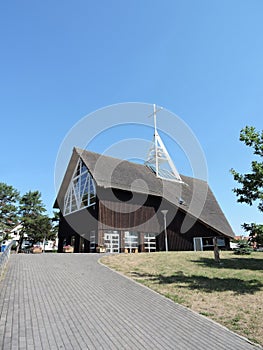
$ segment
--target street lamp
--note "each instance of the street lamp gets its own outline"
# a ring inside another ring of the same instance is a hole
[[[43,240],[43,253],[45,253],[45,245],[46,239],[46,235],[45,233]]]
[[[168,212],[168,210],[161,210],[162,213],[164,217],[164,224],[165,240],[165,249],[167,253],[168,251],[168,242],[167,235],[166,220],[166,216]]]

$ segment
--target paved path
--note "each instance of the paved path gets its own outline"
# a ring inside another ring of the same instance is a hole
[[[99,264],[97,254],[49,254],[33,255],[21,254],[11,256],[5,279],[0,284],[0,348],[5,350],[10,349],[28,350],[35,349],[137,349],[220,350],[224,349],[233,350],[254,350],[258,348],[242,338],[204,317],[200,316],[177,304]]]

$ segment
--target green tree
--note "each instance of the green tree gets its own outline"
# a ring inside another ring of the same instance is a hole
[[[263,246],[263,226],[262,224],[258,224],[254,223],[248,224],[244,223],[242,226],[246,232],[249,232],[249,234],[251,237],[251,241],[252,243],[256,242],[258,244]]]
[[[33,244],[39,242],[43,242],[41,241],[52,239],[53,236],[52,231],[52,227],[50,218],[47,216],[42,214],[37,217],[34,221],[31,226],[31,231],[29,234],[29,239]]]
[[[242,187],[232,189],[238,198],[237,201],[241,203],[246,203],[251,206],[256,202],[259,211],[263,212],[263,164],[262,160],[263,154],[263,131],[260,132],[255,129],[256,128],[251,126],[247,126],[241,130],[240,135],[240,141],[244,142],[247,146],[253,148],[253,154],[257,156],[259,160],[253,160],[251,163],[251,173],[241,174],[237,172],[233,169],[231,169],[231,173],[233,174],[234,180],[238,182]],[[250,235],[257,243],[261,244],[263,237],[263,225],[254,223],[248,224],[244,223],[242,226]]]
[[[2,236],[0,240],[3,240],[7,239],[10,231],[16,224],[18,221],[18,209],[17,205],[19,200],[19,192],[12,186],[1,182],[0,185],[0,230],[1,236]]]
[[[59,223],[60,219],[60,215],[59,211],[53,211],[53,217],[51,218],[51,222],[52,226],[50,238],[52,240],[56,238],[58,234]]]
[[[26,233],[27,239],[33,244],[37,242],[42,240],[47,237],[51,229],[51,225],[50,220],[47,215],[44,214],[46,211],[41,198],[41,193],[38,191],[30,191],[24,194],[20,200],[20,205],[19,210],[21,217],[21,223],[23,227],[20,234],[19,249],[20,251]]]

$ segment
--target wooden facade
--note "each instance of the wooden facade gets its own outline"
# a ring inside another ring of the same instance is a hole
[[[61,217],[59,229],[59,241],[58,252],[63,252],[63,244],[74,245],[74,252],[96,252],[98,247],[104,247],[104,236],[106,232],[117,231],[120,241],[119,248],[119,252],[125,252],[125,243],[124,236],[125,232],[129,231],[138,233],[138,252],[146,252],[145,248],[143,235],[148,233],[154,235],[156,239],[156,251],[165,251],[164,218],[160,211],[158,211],[161,199],[150,196],[142,207],[135,203],[140,203],[139,196],[135,197],[131,203],[127,203],[127,196],[125,201],[125,192],[121,191],[122,200],[115,201],[110,200],[106,194],[104,199],[97,199],[96,205],[91,208],[87,208],[67,216],[67,218]],[[200,237],[212,241],[212,237],[223,237],[225,241],[225,249],[229,249],[229,238],[219,232],[197,220],[188,232],[183,234],[181,232],[181,225],[185,217],[185,213],[167,202],[165,206],[168,210],[169,221],[170,223],[167,228],[168,245],[169,251],[189,251],[194,250],[194,237]],[[95,230],[95,245],[93,249],[90,248],[91,234]],[[212,244],[202,245],[207,249],[212,249]]]
[[[170,189],[167,199],[161,196],[158,191],[162,183],[157,181],[145,166],[127,162],[123,165],[118,165],[120,170],[111,183],[106,183],[104,171],[97,174],[94,170],[95,160],[100,156],[84,150],[84,154],[74,150],[72,158],[60,190],[55,206],[61,210],[61,217],[59,227],[59,241],[58,252],[63,252],[63,245],[74,245],[74,252],[96,252],[100,251],[117,252],[145,252],[162,251],[166,250],[165,241],[164,217],[161,209],[167,209],[167,227],[166,231],[169,251],[178,251],[213,249],[212,241],[213,237],[221,238],[222,248],[229,249],[229,239],[234,235],[209,187],[206,201],[203,205],[204,207],[199,217],[195,217],[190,210],[191,193],[195,192],[191,189],[192,178],[186,178],[189,185],[182,186],[185,203],[179,203],[173,199],[172,193],[178,193],[178,184],[168,183]],[[66,191],[74,170],[74,166],[80,157],[85,163],[93,178],[96,188],[96,200],[91,206],[77,210],[67,215],[63,215],[63,205]],[[149,193],[130,191],[130,183],[140,176],[147,180],[146,174],[149,178]],[[182,234],[182,224],[186,218],[191,219],[192,223],[187,231]],[[106,172],[113,162],[109,157],[103,156]],[[207,185],[200,181],[198,189],[203,188]],[[124,176],[130,176],[129,180],[122,177],[128,166],[128,170]],[[197,204],[200,202],[199,198],[194,198]],[[117,181],[121,181],[119,189]],[[115,174],[118,168],[114,167]],[[154,193],[156,187],[156,196]]]

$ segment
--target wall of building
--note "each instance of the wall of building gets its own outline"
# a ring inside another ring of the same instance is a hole
[[[68,215],[64,217],[61,215],[59,226],[58,235],[58,252],[63,252],[63,245],[74,245],[74,252],[80,252],[82,251],[89,252],[90,233],[95,230],[97,233],[98,229],[98,225],[97,216],[98,216],[97,203],[96,205],[88,208],[86,208]]]
[[[190,251],[194,250],[194,238],[197,237],[209,238],[216,237],[225,237],[226,245],[227,249],[229,246],[229,238],[224,236],[220,233],[196,219],[190,218],[192,220],[192,225],[187,232],[182,233],[182,224],[186,217],[186,213],[170,204],[171,203],[166,204],[168,210],[167,217],[167,232],[168,244],[169,250],[176,251]],[[158,250],[163,251],[165,250],[165,236],[164,231],[157,237],[157,246]]]
[[[108,232],[117,231],[119,235],[119,252],[125,252],[125,231],[131,231],[138,232],[138,251],[144,252],[144,233],[156,234],[156,250],[165,251],[164,218],[161,209],[168,209],[167,218],[167,233],[169,250],[180,251],[194,250],[194,245],[193,241],[194,237],[206,237],[223,236],[197,219],[186,233],[181,233],[181,227],[186,215],[183,210],[158,197],[133,194],[127,191],[98,189],[96,205],[71,214],[61,218],[59,229],[59,240],[58,251],[63,252],[63,245],[74,245],[74,252],[95,252],[97,247],[104,247],[104,235]],[[95,233],[95,246],[90,244],[91,238]],[[230,239],[226,238],[227,246]]]

